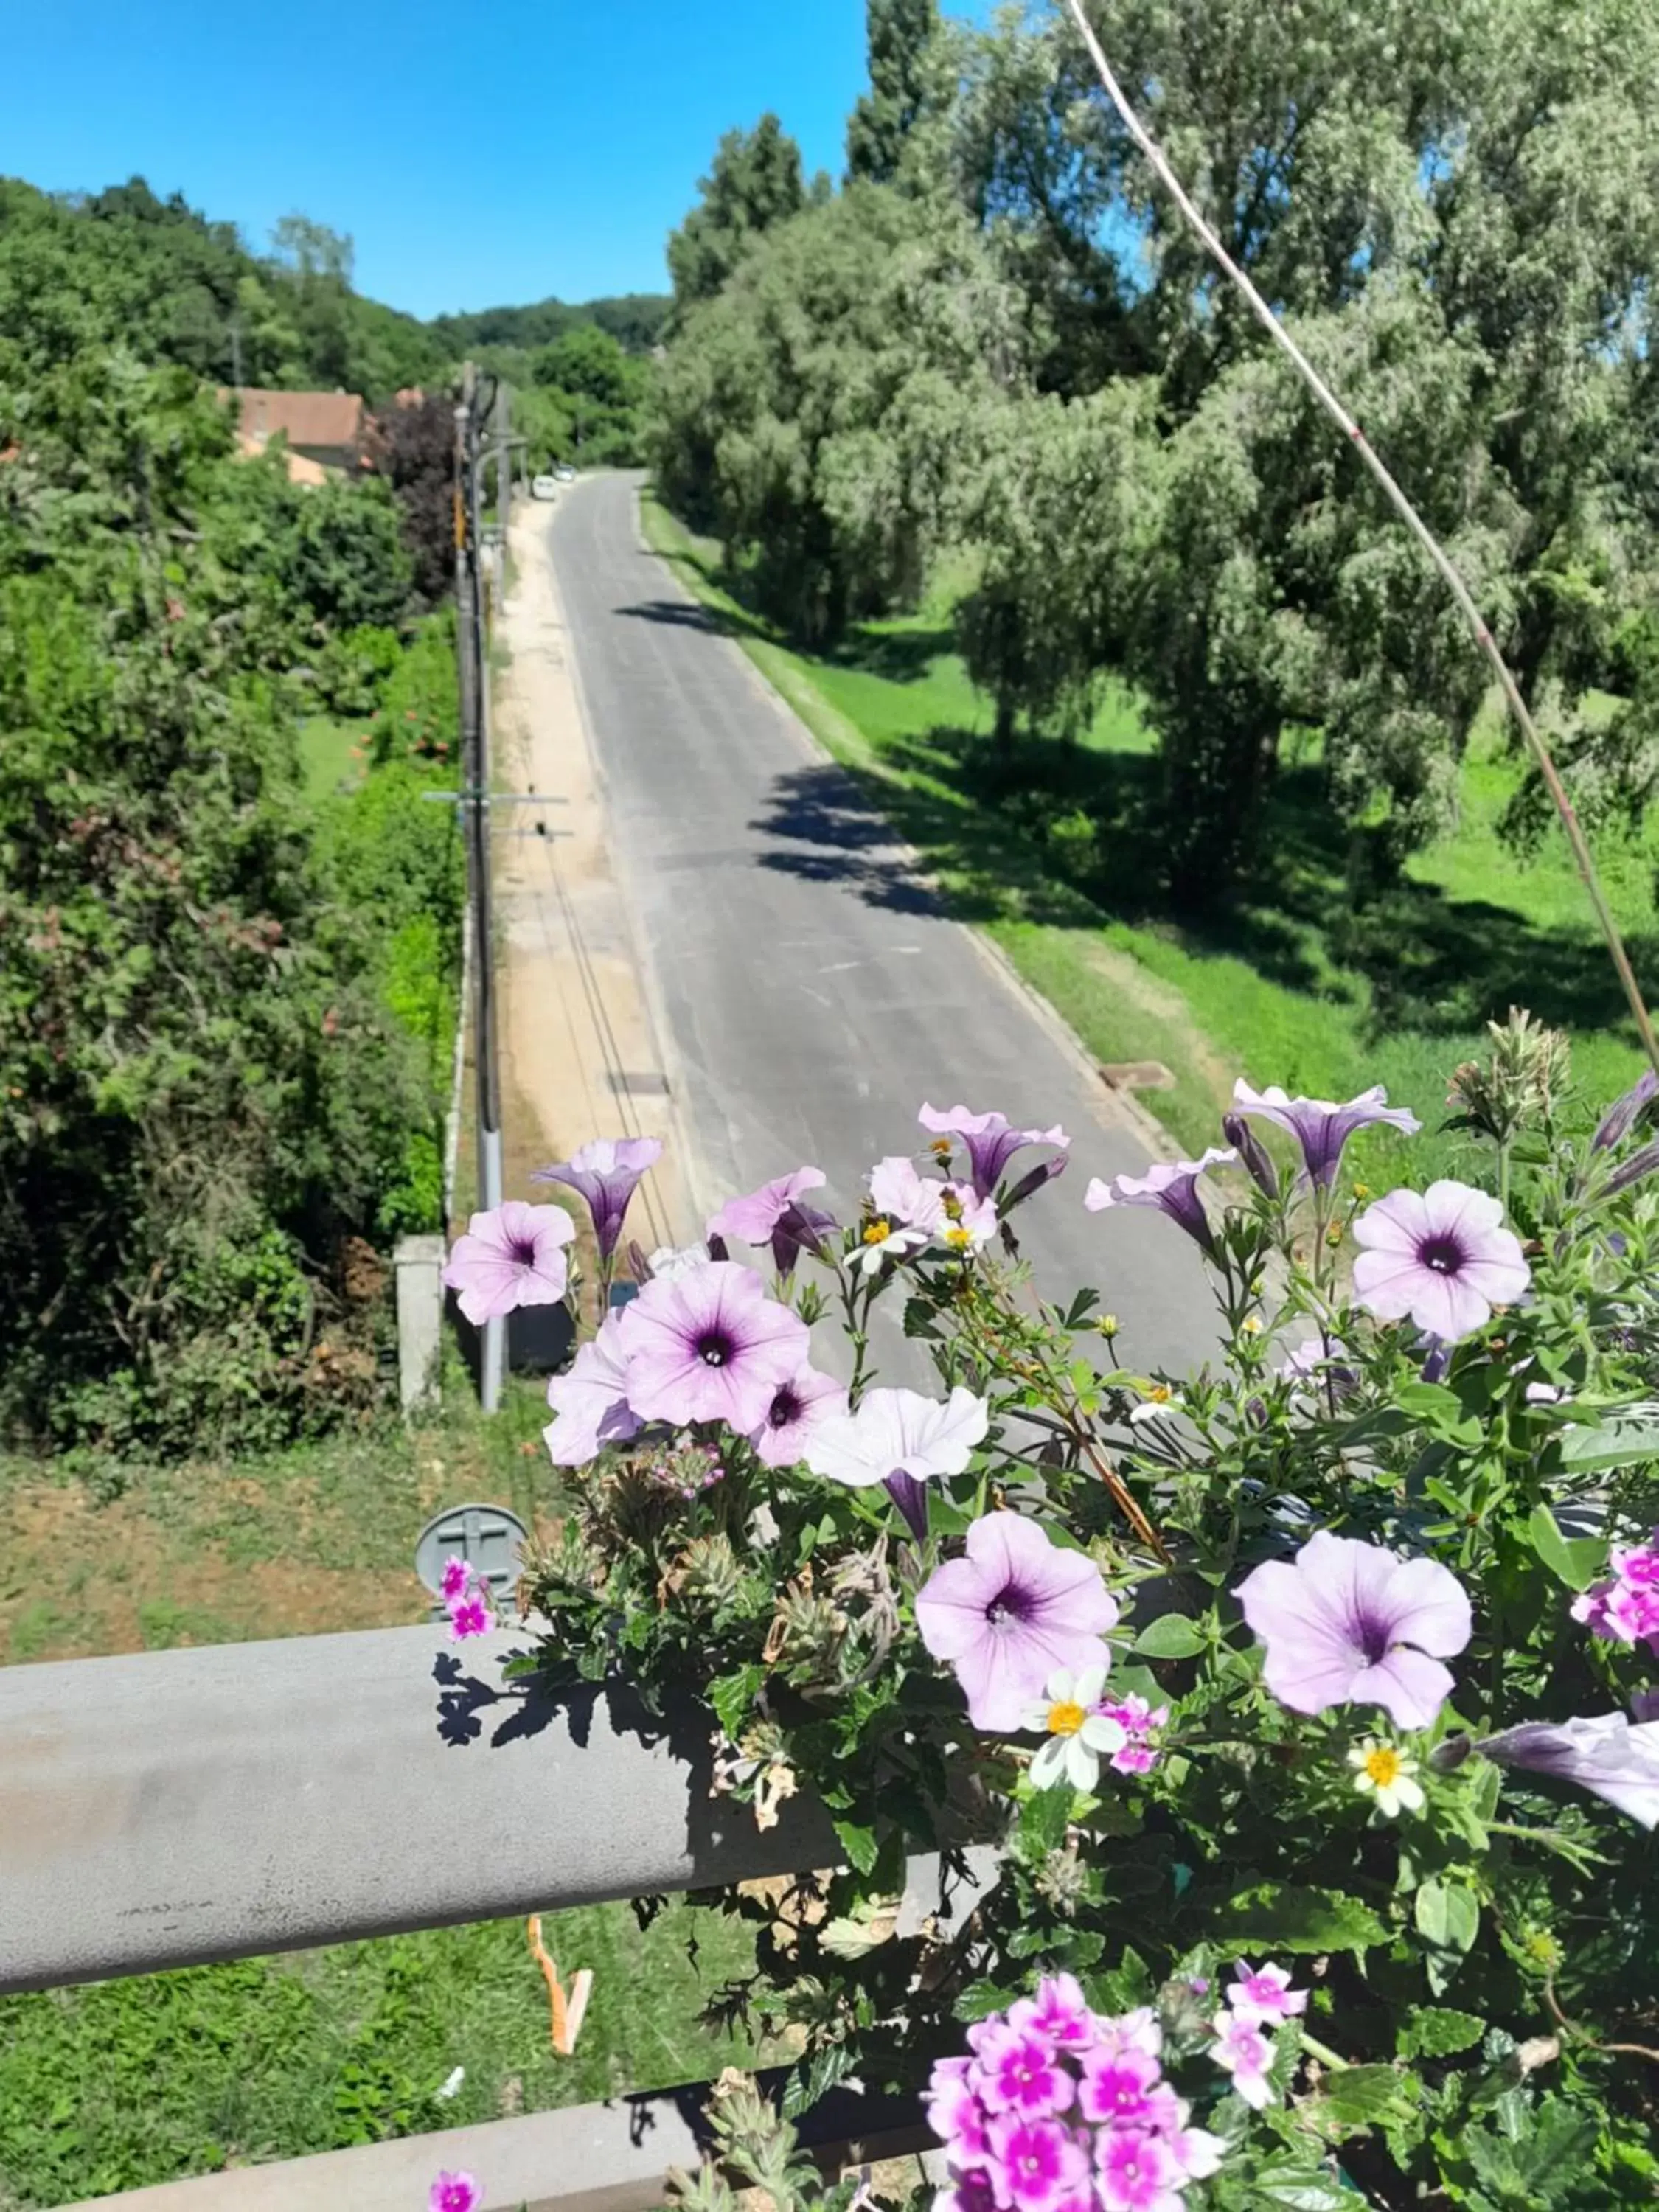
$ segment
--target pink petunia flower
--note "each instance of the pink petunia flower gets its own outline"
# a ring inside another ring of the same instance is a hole
[[[1059,1124],[1047,1130],[1015,1128],[1002,1114],[994,1111],[975,1115],[961,1104],[942,1112],[925,1103],[917,1116],[921,1126],[937,1136],[960,1138],[969,1159],[969,1176],[975,1193],[983,1199],[994,1195],[1008,1162],[1014,1153],[1030,1144],[1048,1145],[1066,1152],[1071,1140]]]
[[[1114,2129],[1097,2142],[1096,2171],[1099,2202],[1105,2212],[1182,2212],[1181,2189],[1186,2178],[1164,2141],[1157,2135],[1129,2127]]]
[[[953,2166],[978,2165],[990,2157],[990,2147],[986,2130],[988,2115],[973,2081],[976,2070],[972,2059],[963,2057],[939,2060],[933,2067],[927,2096],[927,2118],[931,2130],[948,2148]]]
[[[989,2130],[992,2154],[990,2176],[998,2204],[1013,2212],[1056,2212],[1060,2203],[1084,2184],[1089,2167],[1088,2153],[1064,2125],[1053,2118],[1026,2118],[1015,2112],[1007,2112],[993,2118]]]
[[[1160,2025],[1151,2008],[1139,2008],[1121,2015],[1097,2020],[1096,2045],[1103,2051],[1115,2057],[1133,2052],[1158,2057],[1163,2049],[1163,2035]]]
[[[662,1144],[653,1137],[594,1139],[574,1152],[570,1159],[532,1172],[532,1182],[555,1182],[576,1190],[587,1204],[601,1257],[608,1260],[617,1242],[629,1201],[641,1179],[662,1155]]]
[[[1256,2022],[1239,2013],[1228,2009],[1217,2013],[1212,2022],[1217,2039],[1209,2051],[1213,2062],[1231,2075],[1233,2090],[1248,2104],[1258,2111],[1275,2100],[1268,2077],[1273,2059],[1273,2042]]]
[[[1522,1297],[1532,1279],[1518,1238],[1502,1224],[1503,1208],[1498,1198],[1454,1181],[1441,1180],[1422,1193],[1400,1188],[1370,1206],[1353,1223],[1353,1235],[1363,1249],[1353,1266],[1355,1302],[1383,1321],[1410,1317],[1419,1328],[1449,1345],[1485,1325],[1493,1308]]]
[[[1321,1531],[1300,1548],[1292,1562],[1271,1561],[1256,1567],[1235,1590],[1249,1625],[1267,1647],[1263,1680],[1272,1694],[1291,1711],[1311,1715],[1345,1704],[1380,1704],[1401,1728],[1428,1727],[1453,1687],[1453,1677],[1440,1660],[1463,1651],[1473,1631],[1468,1594],[1446,1568],[1426,1559],[1400,1559],[1382,1547]]]
[[[728,1200],[707,1223],[708,1236],[735,1238],[751,1244],[771,1243],[775,1265],[780,1275],[790,1275],[800,1249],[819,1254],[823,1233],[836,1226],[833,1216],[805,1202],[804,1194],[823,1187],[827,1179],[821,1169],[806,1164],[787,1175],[772,1180],[745,1196]]]
[[[1288,2018],[1305,2012],[1309,1993],[1293,1989],[1288,1971],[1271,1962],[1254,1970],[1243,1960],[1236,1961],[1236,1978],[1226,1992],[1228,2007],[1235,2012],[1265,2026],[1279,2026]]]
[[[562,1249],[574,1236],[574,1224],[560,1206],[533,1206],[514,1199],[493,1210],[472,1214],[466,1232],[455,1240],[441,1279],[445,1286],[458,1291],[460,1311],[477,1327],[523,1306],[556,1303],[565,1297],[568,1266]]]
[[[628,1364],[621,1338],[619,1314],[608,1314],[594,1339],[579,1347],[569,1371],[549,1380],[546,1397],[556,1417],[543,1431],[551,1462],[558,1466],[586,1466],[605,1445],[631,1440],[643,1425],[629,1406],[627,1393]]]
[[[967,1697],[969,1717],[979,1729],[1012,1733],[1021,1728],[1026,1708],[1056,1668],[1077,1672],[1110,1662],[1103,1632],[1115,1623],[1119,1609],[1087,1555],[1055,1546],[1039,1525],[1011,1511],[995,1511],[976,1519],[966,1534],[966,1556],[939,1565],[915,1600],[916,1620],[924,1643],[932,1655],[951,1664]]]
[[[1103,1717],[1116,1722],[1126,1735],[1123,1746],[1111,1754],[1109,1763],[1115,1771],[1127,1773],[1146,1773],[1155,1768],[1159,1754],[1155,1739],[1170,1717],[1168,1705],[1153,1709],[1143,1697],[1132,1693],[1120,1699],[1105,1699],[1095,1709]]]
[[[453,1555],[445,1560],[441,1579],[441,1596],[446,1601],[459,1597],[465,1592],[472,1577],[472,1569],[467,1561],[459,1555]]]
[[[1014,2111],[1028,2118],[1053,2116],[1070,2107],[1076,2094],[1076,2081],[1042,2036],[998,2021],[992,2033],[980,2040],[976,2051],[979,2094],[992,2114]]]
[[[1019,1999],[1010,2008],[1008,2018],[1013,2027],[1043,2036],[1054,2050],[1079,2053],[1088,2049],[1095,2039],[1097,2021],[1075,1976],[1062,1972],[1040,1979],[1035,1997]]]
[[[451,1640],[458,1644],[487,1634],[494,1624],[488,1601],[487,1589],[483,1585],[475,1585],[447,1601]]]
[[[777,1387],[765,1419],[751,1433],[750,1439],[763,1464],[774,1468],[794,1467],[808,1458],[808,1449],[829,1420],[847,1412],[848,1391],[833,1379],[804,1364],[794,1376]]]
[[[428,2212],[477,2212],[483,2202],[483,2187],[471,2174],[465,2172],[441,2170],[432,2182],[428,2196]]]
[[[1174,1220],[1212,1257],[1216,1251],[1214,1236],[1198,1190],[1199,1179],[1212,1166],[1231,1163],[1237,1157],[1231,1148],[1207,1148],[1199,1160],[1156,1164],[1139,1178],[1118,1174],[1109,1185],[1100,1177],[1091,1179],[1083,1200],[1086,1210],[1097,1212],[1123,1205],[1156,1206]]]
[[[1080,2111],[1091,2121],[1109,2125],[1146,2126],[1154,2110],[1150,2094],[1160,2080],[1161,2069],[1157,2056],[1133,2051],[1114,2054],[1096,2051],[1086,2054],[1082,2062],[1082,2080],[1079,2100]]]
[[[1593,1792],[1648,1829],[1659,1826],[1659,1718],[1640,1718],[1633,1724],[1621,1712],[1594,1717],[1576,1717],[1561,1723],[1526,1723],[1479,1741],[1474,1748],[1500,1765],[1553,1776]],[[1650,1709],[1651,1693],[1638,1693],[1637,1710],[1644,1717]]]
[[[622,1311],[617,1344],[625,1360],[629,1409],[641,1419],[664,1419],[680,1426],[699,1420],[719,1420],[748,1436],[767,1419],[775,1392],[806,1364],[810,1346],[807,1327],[792,1311],[768,1297],[759,1278],[750,1269],[732,1262],[711,1261],[707,1267],[671,1279],[653,1280]]]

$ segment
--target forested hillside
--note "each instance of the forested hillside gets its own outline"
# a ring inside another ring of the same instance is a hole
[[[1352,889],[1363,899],[1455,820],[1458,770],[1487,680],[1420,554],[1154,186],[1058,7],[981,29],[940,20],[931,0],[870,0],[870,88],[851,122],[846,180],[817,204],[775,118],[724,138],[699,202],[671,245],[675,331],[660,376],[653,458],[665,496],[725,548],[729,576],[758,611],[821,650],[861,619],[911,608],[937,583],[970,676],[990,698],[1011,792],[1043,776],[1042,739],[1085,730],[1109,677],[1127,681],[1156,744],[1157,780],[1131,817],[1080,823],[1077,842],[1111,827],[1153,848],[1165,890],[1193,910],[1288,857],[1264,848],[1266,805],[1290,749],[1316,763],[1324,816],[1346,838]],[[1659,396],[1650,275],[1659,257],[1659,149],[1641,120],[1659,64],[1659,13],[1630,0],[1492,0],[1451,10],[1316,0],[1289,12],[1231,0],[1194,12],[1164,0],[1103,0],[1091,10],[1107,49],[1221,237],[1340,389],[1471,579],[1532,705],[1554,731],[1589,812],[1603,820],[1640,814],[1659,774]],[[1506,832],[1522,848],[1540,820],[1530,785],[1514,795]]]
[[[431,563],[432,477],[448,477],[447,401],[400,411],[382,476],[296,488],[277,453],[239,459],[231,420],[212,395],[233,316],[246,375],[356,382],[377,393],[443,367],[419,326],[351,295],[337,254],[297,234],[287,264],[253,264],[228,231],[131,186],[74,210],[8,185],[0,204],[0,1420],[12,1434],[140,1451],[256,1445],[320,1426],[377,1395],[380,1257],[399,1229],[438,1224],[441,1091],[452,1033],[460,879],[450,808],[419,804],[423,787],[452,776],[455,684],[441,562]],[[301,771],[301,753],[339,729],[375,763],[352,799]]]

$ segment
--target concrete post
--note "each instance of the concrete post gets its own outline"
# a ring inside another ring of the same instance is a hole
[[[441,1234],[407,1236],[399,1241],[394,1251],[398,1346],[399,1403],[405,1415],[438,1390],[444,1297],[441,1278],[447,1255],[446,1241]]]

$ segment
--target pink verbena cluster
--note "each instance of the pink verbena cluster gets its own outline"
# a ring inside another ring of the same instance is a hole
[[[1276,2051],[1269,2031],[1306,2009],[1307,1991],[1292,1989],[1289,1972],[1270,1961],[1255,1970],[1241,1960],[1236,1963],[1236,1978],[1227,1989],[1225,2006],[1214,2015],[1211,2024],[1217,2039],[1210,2052],[1214,2062],[1231,2075],[1233,2090],[1248,2104],[1259,2110],[1275,2100],[1270,2079]]]
[[[1645,1544],[1630,1547],[1614,1547],[1610,1553],[1611,1577],[1573,1601],[1572,1617],[1586,1624],[1595,1637],[1632,1644],[1645,1641],[1650,1650],[1659,1653],[1659,1529],[1656,1529]]]
[[[441,1595],[450,1619],[451,1640],[459,1643],[485,1634],[494,1625],[488,1583],[466,1560],[453,1556],[445,1562],[441,1585]]]
[[[930,2084],[928,2121],[945,2145],[954,2185],[936,2202],[935,2212],[1182,2212],[1185,2186],[1219,2170],[1224,2147],[1215,2136],[1189,2124],[1189,2108],[1161,2075],[1162,2032],[1149,2009],[1109,2018],[1090,2009],[1074,1978],[1063,1974],[1040,1982],[1036,1996],[969,2028],[970,2055],[937,2063]]]
[[[1151,1771],[1158,1761],[1157,1734],[1169,1720],[1168,1705],[1153,1709],[1145,1698],[1131,1692],[1118,1699],[1105,1699],[1095,1708],[1101,1716],[1116,1722],[1125,1733],[1126,1742],[1110,1754],[1109,1764],[1119,1772],[1143,1774]]]

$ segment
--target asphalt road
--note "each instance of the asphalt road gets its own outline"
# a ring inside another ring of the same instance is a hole
[[[855,1208],[867,1168],[882,1155],[920,1147],[919,1104],[1000,1109],[1024,1126],[1063,1124],[1073,1137],[1072,1167],[1022,1215],[1024,1245],[1048,1296],[1092,1283],[1124,1327],[1118,1352],[1129,1363],[1184,1367],[1212,1334],[1203,1273],[1189,1241],[1158,1211],[1137,1208],[1090,1215],[1081,1203],[1089,1176],[1145,1170],[1146,1152],[1099,1083],[962,925],[951,921],[849,778],[823,758],[803,727],[639,537],[634,479],[611,475],[584,480],[564,492],[549,522],[549,538],[610,813],[618,869],[650,971],[678,1101],[698,1152],[691,1183],[714,1201],[810,1161],[824,1169],[836,1206]]]

